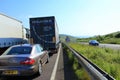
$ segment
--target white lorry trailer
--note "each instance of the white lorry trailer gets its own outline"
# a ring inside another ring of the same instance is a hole
[[[21,44],[22,43],[26,43],[27,41],[26,35],[26,31],[22,24],[22,22],[13,18],[0,13],[0,49],[12,46],[13,45]]]

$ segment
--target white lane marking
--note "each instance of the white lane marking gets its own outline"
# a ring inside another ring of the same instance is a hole
[[[60,44],[59,50],[57,54],[58,54],[57,57],[54,67],[50,80],[55,80],[55,78],[57,70],[58,63],[60,54],[61,46]]]

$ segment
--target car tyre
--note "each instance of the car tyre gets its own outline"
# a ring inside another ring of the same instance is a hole
[[[47,63],[49,63],[49,54],[46,62]]]
[[[42,66],[40,62],[38,65],[38,70],[40,76],[42,72]]]

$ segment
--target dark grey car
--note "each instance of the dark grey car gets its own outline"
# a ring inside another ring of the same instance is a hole
[[[33,45],[29,44],[21,44],[23,45],[19,45],[13,46],[7,49],[0,57],[0,75],[3,76],[27,76],[32,75],[38,72],[40,75],[42,71],[42,65],[46,63],[47,61],[48,63],[49,58],[48,53],[47,51],[43,51],[43,48],[38,44]]]

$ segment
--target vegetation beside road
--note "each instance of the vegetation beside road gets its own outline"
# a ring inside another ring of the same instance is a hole
[[[90,40],[96,40],[100,42],[101,43],[114,44],[120,44],[120,31],[119,31],[117,32],[116,32],[104,35],[100,35],[92,37],[86,38],[79,38],[78,37],[77,42],[88,42]]]
[[[70,46],[82,54],[89,59],[94,63],[100,67],[102,69],[112,76],[117,80],[120,80],[120,50],[114,50],[107,48],[102,48],[94,46],[84,45],[76,43],[69,43],[69,47]]]
[[[78,44],[80,42],[87,42],[88,44],[89,40],[96,40],[100,42],[100,43],[111,44],[120,44],[120,31],[112,33],[105,35],[100,35],[92,37],[86,38],[77,38],[73,39],[74,37],[71,38],[70,36],[71,42],[75,42],[73,43],[68,44],[73,48],[77,50],[77,51],[81,53],[86,57],[91,60],[91,61],[97,65],[102,69],[112,76],[117,80],[120,80],[120,50],[115,50],[107,48],[101,48],[99,47],[86,45]],[[60,40],[64,42],[65,38],[61,37],[62,40]],[[75,43],[76,42],[78,43]]]
[[[63,42],[65,42],[66,37],[68,36],[70,39],[70,41],[75,42],[76,42],[77,38],[69,35],[61,34],[60,35],[60,40]]]
[[[81,65],[79,65],[78,60],[75,58],[70,50],[64,46],[63,49],[64,47],[65,52],[67,55],[69,59],[69,62],[67,64],[70,66],[72,66],[72,68],[76,77],[75,76],[74,80],[90,80],[90,77]]]

